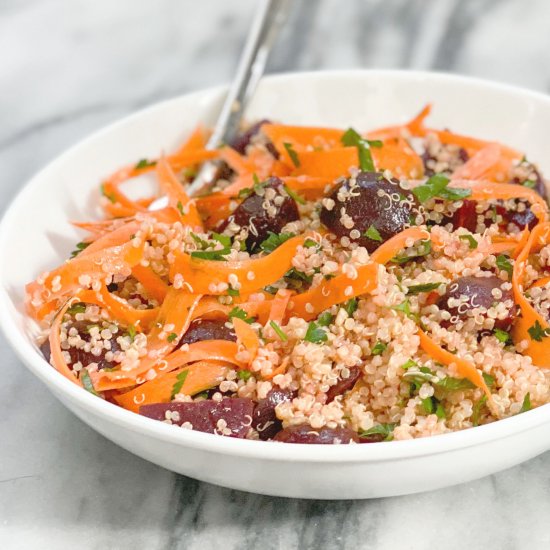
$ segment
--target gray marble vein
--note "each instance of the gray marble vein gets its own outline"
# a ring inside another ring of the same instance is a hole
[[[537,549],[550,547],[550,454],[543,455],[515,468],[475,482],[425,494],[368,501],[320,502],[266,497],[224,489],[173,474],[144,461],[111,444],[72,416],[24,369],[0,335],[2,382],[0,386],[0,549],[217,549],[388,549],[462,548]],[[88,0],[0,0],[0,210],[4,209],[21,185],[39,168],[76,141],[113,120],[155,101],[229,80],[235,67],[254,4],[253,0],[155,0],[103,2]],[[550,92],[550,3],[544,0],[298,0],[269,63],[269,72],[333,68],[370,67],[433,69],[476,75]]]

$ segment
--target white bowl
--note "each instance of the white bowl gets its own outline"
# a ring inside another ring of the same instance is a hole
[[[181,474],[231,488],[279,496],[331,499],[367,498],[411,493],[434,489],[478,478],[514,465],[550,448],[550,405],[546,405],[529,412],[485,426],[424,439],[362,445],[327,446],[282,444],[234,439],[179,429],[132,413],[97,398],[65,379],[48,365],[35,346],[32,330],[22,308],[24,284],[63,260],[81,236],[68,222],[97,215],[94,194],[101,179],[119,166],[176,147],[199,122],[211,123],[225,91],[220,88],[179,97],[159,104],[112,125],[70,149],[32,179],[14,201],[0,224],[0,320],[3,330],[24,364],[77,416],[107,438],[139,456]],[[547,139],[550,122],[550,99],[543,95],[503,85],[443,74],[388,71],[347,71],[280,75],[264,79],[248,112],[250,120],[267,117],[289,123],[347,127],[351,125],[361,130],[408,120],[427,102],[435,104],[430,124],[509,144],[525,152],[550,173]]]

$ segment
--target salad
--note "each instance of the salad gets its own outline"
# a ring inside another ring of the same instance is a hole
[[[102,182],[97,197],[104,216],[100,220],[73,222],[84,234],[70,257],[26,286],[27,312],[44,330],[39,345],[46,359],[59,373],[99,398],[141,415],[181,428],[233,437],[295,443],[365,443],[423,437],[474,427],[527,411],[550,401],[550,226],[545,183],[539,169],[523,153],[505,145],[427,126],[429,105],[408,123],[374,130],[294,126],[263,120],[245,129],[233,142],[216,150],[205,149],[208,132],[200,127],[172,154],[123,167]],[[185,190],[204,162],[216,162],[217,172],[207,193],[191,198]],[[156,195],[131,198],[129,190],[145,173],[155,177],[159,187]],[[149,208],[160,195],[168,198],[167,206],[156,210]]]

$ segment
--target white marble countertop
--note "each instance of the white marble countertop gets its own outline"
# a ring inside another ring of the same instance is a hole
[[[2,382],[0,386],[0,549],[109,549],[366,548],[370,549],[443,548],[537,549],[550,547],[550,454],[477,482],[425,494],[368,501],[325,502],[271,498],[223,489],[175,475],[133,456],[96,434],[72,415],[25,370],[0,335]],[[232,75],[253,7],[252,0],[158,0],[99,2],[88,0],[3,0],[0,4],[0,188],[1,210],[32,173],[84,135],[127,113],[163,98],[227,81]],[[550,86],[550,4],[545,0],[300,0],[268,67],[272,71],[358,67],[405,67],[454,71],[515,83],[547,92]]]

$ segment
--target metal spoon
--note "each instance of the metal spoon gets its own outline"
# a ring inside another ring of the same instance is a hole
[[[290,10],[292,0],[261,0],[250,29],[235,77],[229,89],[211,136],[206,146],[207,149],[214,149],[225,143],[230,143],[238,133],[243,114],[251,99],[259,81],[263,74],[268,57],[277,35],[286,19]],[[202,166],[194,180],[185,188],[188,195],[196,195],[207,190],[213,178],[217,168],[214,162],[206,162]],[[149,205],[149,210],[156,210],[167,206],[168,202],[166,197],[161,197]]]

